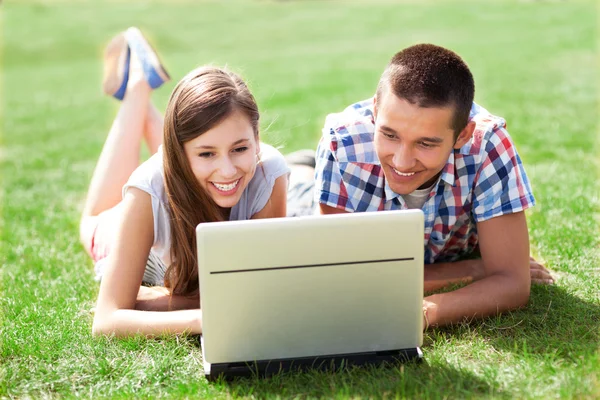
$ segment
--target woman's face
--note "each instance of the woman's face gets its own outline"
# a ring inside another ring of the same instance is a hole
[[[208,193],[218,206],[225,208],[230,208],[237,204],[244,190],[254,175],[260,149],[249,118],[241,112],[236,111],[211,129],[184,144],[184,151],[193,172],[200,185]]]

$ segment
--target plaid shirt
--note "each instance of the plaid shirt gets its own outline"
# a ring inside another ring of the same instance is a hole
[[[469,117],[477,124],[471,141],[449,155],[448,160],[422,209],[425,215],[424,240],[426,264],[454,261],[479,249],[476,223],[499,216],[522,211],[534,205],[535,201],[520,158],[508,133],[504,119],[491,115],[488,111],[474,103]],[[374,138],[373,98],[349,106],[341,113],[331,114],[327,117],[317,152],[315,201],[336,208],[351,212],[406,209],[406,204],[402,196],[392,191],[385,179],[383,171],[375,151]]]

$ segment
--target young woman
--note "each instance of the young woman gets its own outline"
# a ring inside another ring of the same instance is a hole
[[[195,241],[195,228],[199,223],[256,218],[284,217],[286,213],[286,193],[288,168],[282,155],[272,147],[259,142],[259,114],[255,100],[245,84],[237,75],[219,68],[203,67],[193,70],[178,83],[168,103],[164,121],[150,101],[151,91],[169,79],[152,48],[137,29],[131,28],[111,41],[105,55],[105,91],[123,101],[106,140],[92,179],[81,222],[81,240],[94,261],[96,274],[102,280],[92,329],[94,334],[114,334],[118,336],[189,332],[202,333]],[[139,166],[140,146],[144,139],[154,156]]]

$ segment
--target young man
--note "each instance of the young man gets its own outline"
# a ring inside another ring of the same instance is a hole
[[[529,237],[524,210],[534,205],[535,201],[518,153],[506,129],[506,122],[473,103],[474,83],[471,71],[457,54],[437,46],[424,44],[409,47],[394,56],[381,77],[375,97],[350,106],[342,112],[328,115],[316,155],[315,198],[322,214],[420,208],[425,213],[425,291],[430,292],[453,283],[463,282],[468,284],[455,291],[427,296],[424,301],[425,326],[440,325],[491,315],[524,306],[528,301],[531,281],[553,283],[546,269],[529,257]]]

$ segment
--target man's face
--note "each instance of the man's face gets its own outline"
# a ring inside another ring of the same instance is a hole
[[[411,104],[391,93],[384,93],[382,98],[377,98],[375,104],[375,133],[374,140],[376,152],[383,168],[385,177],[391,189],[395,192],[402,195],[408,194],[420,188],[425,188],[432,185],[440,174],[454,148],[459,148],[471,138],[474,125],[470,123],[461,133],[455,143],[455,135],[451,125],[454,111],[453,107],[433,108],[424,108]]]

